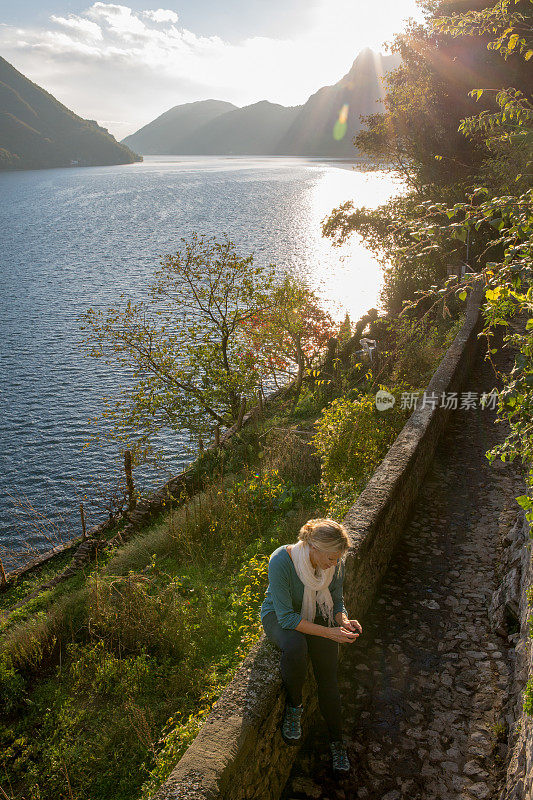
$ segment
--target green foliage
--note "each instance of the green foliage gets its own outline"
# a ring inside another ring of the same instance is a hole
[[[465,46],[453,42],[431,25],[435,13],[428,11],[428,25],[410,23],[403,34],[397,35],[390,48],[402,56],[402,65],[386,77],[385,111],[365,117],[366,129],[357,134],[355,142],[360,149],[378,163],[391,166],[403,177],[409,187],[419,195],[427,187],[442,187],[463,182],[475,172],[486,152],[483,140],[466,140],[458,130],[460,120],[474,110],[474,101],[468,97],[470,71],[461,67],[461,60],[467,56],[471,67],[480,76],[489,75],[498,56],[488,53],[483,44],[475,41],[469,43],[467,55]]]
[[[444,209],[464,199],[464,192],[452,187],[440,187],[428,193],[432,198],[424,201],[424,193],[415,192],[393,198],[386,204],[376,209],[354,208],[353,201],[348,201],[332,211],[331,215],[323,222],[323,235],[331,239],[334,245],[342,245],[355,230],[364,238],[366,246],[372,251],[383,266],[384,281],[381,293],[381,302],[390,313],[395,315],[401,312],[404,301],[412,299],[416,292],[445,279],[448,264],[459,264],[465,260],[467,250],[466,241],[460,241],[449,236],[426,242],[425,249],[418,246],[419,239],[414,240],[410,222],[417,220],[424,203],[431,206],[439,201]],[[469,253],[475,255],[486,247],[487,238],[482,231],[471,236],[468,246]]]
[[[65,568],[72,558],[72,550],[67,550],[66,552],[56,556],[43,564],[27,573],[23,573],[19,578],[0,594],[0,609],[7,609],[15,605],[16,602],[24,598]],[[5,550],[2,554],[3,560],[5,556]]]
[[[355,142],[376,164],[396,170],[403,177],[410,191],[376,210],[356,209],[349,201],[334,209],[323,225],[323,233],[339,245],[357,230],[384,264],[385,272],[382,302],[392,313],[400,312],[403,300],[411,300],[414,293],[446,278],[446,267],[480,258],[493,237],[485,225],[468,232],[457,226],[458,237],[446,235],[426,241],[426,228],[417,233],[426,247],[413,247],[414,229],[408,225],[419,217],[421,204],[440,204],[449,209],[480,185],[488,187],[493,194],[523,192],[529,188],[531,179],[530,98],[531,79],[529,57],[532,7],[530,0],[498,2],[493,8],[443,18],[441,3],[426,3],[426,25],[411,25],[393,42],[393,49],[402,55],[402,66],[388,76],[384,113],[367,117],[367,129],[359,133]],[[490,90],[471,87],[471,74],[475,74],[480,86],[491,86]],[[510,47],[510,56],[502,69],[501,49]],[[500,78],[504,83],[498,91],[492,88]],[[495,48],[487,36],[493,32]],[[478,114],[477,101],[485,106]]]
[[[189,240],[183,239],[181,250],[163,260],[149,288],[151,299],[134,303],[128,299],[124,308],[110,308],[106,311],[90,309],[80,316],[91,331],[86,340],[91,357],[105,358],[108,363],[117,360],[134,369],[135,386],[121,391],[124,398],[103,414],[113,422],[115,437],[124,442],[138,429],[142,431],[132,448],[138,464],[140,453],[148,451],[151,438],[159,429],[188,430],[195,437],[208,434],[215,424],[231,425],[238,415],[242,396],[255,396],[260,378],[255,360],[246,344],[245,331],[248,322],[272,304],[270,294],[274,286],[274,268],[255,265],[252,256],[240,258],[231,240],[200,237],[193,233]]]
[[[153,654],[180,660],[189,647],[188,628],[184,624],[183,607],[184,601],[180,594],[181,583],[179,577],[171,578],[164,585],[160,575],[138,574],[130,571],[127,576],[100,576],[97,571],[88,579],[88,627],[110,651],[128,654],[140,654],[146,649]]]
[[[382,366],[379,373],[381,378],[394,386],[425,387],[439,363],[446,349],[450,345],[464,321],[464,316],[460,314],[437,316],[430,307],[421,319],[412,319],[406,316],[395,317],[388,323],[386,334],[383,338],[381,354],[382,358]]]
[[[531,21],[532,17],[531,0],[500,0],[492,6],[488,6],[480,10],[469,10],[463,13],[437,17],[434,22],[435,28],[440,31],[455,37],[470,36],[483,37],[487,36],[492,37],[487,44],[488,50],[495,50],[506,59],[512,55],[521,54],[527,62],[533,57],[533,50],[531,38],[532,26]]]
[[[262,628],[258,611],[268,584],[268,556],[256,554],[243,564],[233,582],[233,590],[231,597],[233,616],[230,633],[237,636],[239,643],[233,659],[233,668],[228,672],[220,671],[215,664],[212,670],[205,676],[202,686],[202,694],[193,713],[174,715],[167,720],[158,743],[154,766],[147,781],[142,785],[141,800],[148,800],[169,774],[195,737],[221,692],[225,683],[232,677],[237,665],[247,654],[250,649],[258,640],[262,632]]]
[[[10,659],[5,655],[0,656],[0,705],[8,713],[18,708],[24,696],[25,685],[25,681],[22,675],[17,672]]]
[[[304,384],[302,391],[298,400],[292,411],[291,416],[294,420],[303,419],[307,419],[316,416],[322,409],[326,401],[320,392],[308,385]]]
[[[298,400],[305,371],[311,369],[322,353],[330,337],[334,335],[335,325],[330,315],[322,309],[318,297],[302,279],[287,274],[272,294],[271,307],[263,313],[250,319],[247,332],[249,342],[262,375],[271,376],[277,386],[294,377],[293,393],[294,403]]]
[[[467,137],[478,137],[481,132],[484,136],[487,145],[491,150],[496,143],[503,141],[520,145],[533,143],[531,128],[533,124],[533,106],[520,90],[511,87],[496,92],[495,101],[500,110],[496,112],[484,111],[477,115],[462,120],[459,129]],[[483,93],[491,90],[471,90],[470,95],[479,99]]]
[[[43,606],[37,620],[15,622],[6,633],[17,660],[4,659],[0,666],[0,696],[6,715],[0,730],[0,743],[5,771],[18,796],[37,798],[84,798],[109,800],[150,795],[169,772],[193,738],[219,694],[260,633],[259,609],[266,587],[268,554],[282,542],[292,540],[301,524],[316,512],[320,500],[317,487],[293,484],[271,468],[254,472],[248,469],[230,481],[213,480],[203,493],[139,536],[88,576],[83,592],[50,601],[46,614]],[[56,656],[50,662],[51,646]]]
[[[517,498],[529,522],[533,521],[533,192],[530,187],[533,133],[533,106],[520,84],[530,89],[530,68],[527,64],[533,55],[533,3],[529,0],[501,0],[493,6],[432,20],[433,32],[454,37],[468,36],[468,47],[492,50],[505,58],[506,87],[495,90],[470,87],[470,98],[489,101],[496,94],[492,107],[462,119],[457,131],[469,141],[487,150],[477,168],[479,179],[468,186],[451,170],[449,178],[459,198],[454,201],[424,183],[424,166],[431,154],[439,165],[443,160],[433,149],[431,140],[425,145],[418,139],[423,154],[411,150],[412,167],[407,168],[419,196],[417,204],[396,221],[395,238],[391,244],[389,230],[377,234],[398,260],[404,259],[404,272],[411,276],[413,262],[436,259],[441,252],[449,253],[450,240],[465,244],[469,253],[468,263],[475,273],[467,273],[461,281],[451,278],[420,288],[418,300],[406,296],[402,313],[416,310],[422,300],[433,306],[442,303],[443,313],[450,302],[464,302],[471,286],[481,280],[486,289],[483,309],[484,327],[480,335],[486,338],[488,360],[497,352],[495,332],[503,330],[503,346],[512,345],[518,352],[510,374],[501,375],[504,386],[499,393],[497,422],[506,421],[510,431],[503,441],[485,454],[489,460],[521,461],[526,474],[528,493]],[[360,210],[350,218],[346,207],[331,218],[327,234],[342,238],[365,223],[364,212]],[[401,110],[397,85],[393,83],[386,105],[390,116]],[[413,140],[407,127],[399,132],[391,125],[393,145],[400,152],[405,138],[412,144]],[[414,74],[408,64],[403,74],[408,83]],[[531,687],[528,683],[526,706],[531,711]],[[418,113],[417,95],[408,113]],[[369,137],[378,124],[371,120]],[[407,94],[400,97],[409,104]]]
[[[391,410],[378,411],[375,405],[375,395],[362,395],[355,399],[341,397],[334,400],[324,411],[316,424],[317,432],[314,438],[314,443],[321,458],[322,468],[322,491],[329,515],[335,518],[342,518],[370,478],[403,426],[409,414],[399,407],[400,387],[395,387],[392,391],[397,401]]]
[[[337,337],[339,342],[339,346],[344,345],[350,338],[352,334],[350,317],[347,311],[345,317],[345,318],[339,330]]]
[[[4,725],[0,732],[4,768],[10,784],[17,787],[17,796],[40,798],[83,796],[101,800],[112,797],[135,796],[139,778],[139,768],[154,730],[154,720],[148,707],[153,708],[156,716],[161,713],[158,707],[171,676],[178,680],[182,677],[170,662],[164,666],[145,654],[129,658],[119,657],[107,651],[102,641],[97,640],[86,644],[72,644],[66,648],[66,665],[31,691],[26,717],[11,730]]]
[[[318,486],[317,457],[305,431],[280,426],[277,417],[255,433],[243,431],[235,464],[245,465],[238,474],[223,478],[215,462],[210,480],[208,459],[201,470],[202,491],[179,508],[174,508],[97,566],[80,586],[36,600],[33,616],[14,618],[4,632],[4,649],[15,656],[0,670],[0,692],[9,715],[0,730],[4,769],[17,795],[41,800],[76,797],[80,800],[118,800],[124,797],[150,797],[181,757],[235,670],[261,633],[259,609],[266,588],[268,555],[280,544],[293,539],[304,520],[330,512],[342,516],[381,459],[406,418],[407,412],[374,410],[372,397],[353,390],[351,398],[340,398],[326,410],[332,425],[321,424],[326,479]],[[406,327],[402,322],[396,336],[404,340]],[[438,349],[446,337],[442,334],[431,345]],[[301,403],[311,402],[305,388]]]

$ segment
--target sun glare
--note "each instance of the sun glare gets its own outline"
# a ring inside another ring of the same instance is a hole
[[[320,235],[321,222],[343,201],[352,200],[355,207],[364,206],[374,208],[384,203],[392,196],[402,191],[403,183],[398,177],[385,172],[366,172],[353,169],[348,163],[345,168],[330,169],[320,173],[308,196],[308,213],[302,221],[307,228],[306,235],[310,241],[314,241],[313,267],[308,277],[335,319],[342,320],[348,311],[351,321],[356,321],[372,307],[379,307],[378,299],[382,283],[382,268],[376,261],[376,257],[364,244],[360,236],[356,234],[342,247],[337,248]]]

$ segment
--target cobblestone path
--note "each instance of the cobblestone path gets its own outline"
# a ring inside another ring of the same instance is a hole
[[[372,609],[359,619],[364,632],[345,654],[340,667],[348,749],[353,768],[349,778],[336,784],[330,776],[327,738],[321,717],[302,747],[282,797],[286,800],[294,798],[367,798],[371,800],[497,800],[503,772],[507,731],[502,708],[512,668],[513,642],[492,632],[488,612],[492,592],[497,588],[501,541],[515,519],[518,508],[514,498],[524,491],[522,479],[512,464],[489,463],[483,453],[504,436],[504,425],[493,425],[495,411],[478,409],[454,411],[422,488],[413,513]],[[492,369],[481,357],[463,390],[488,391],[497,384]],[[499,365],[508,367],[508,355]]]

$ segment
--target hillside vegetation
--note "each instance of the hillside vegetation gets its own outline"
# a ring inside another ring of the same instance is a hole
[[[92,120],[82,119],[59,102],[50,94],[29,80],[4,59],[0,57],[0,169],[30,169],[50,167],[110,165],[131,163],[142,159],[126,146],[117,142],[111,134]]]

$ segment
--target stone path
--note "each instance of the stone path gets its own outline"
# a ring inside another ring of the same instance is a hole
[[[497,800],[504,772],[508,723],[502,711],[512,670],[513,638],[503,638],[492,631],[488,611],[492,592],[497,588],[502,536],[512,527],[518,508],[514,498],[524,492],[522,478],[512,464],[489,463],[483,453],[504,436],[504,425],[493,425],[494,410],[454,411],[404,534],[373,609],[362,618],[363,634],[349,649],[341,663],[341,683],[349,754],[353,767],[350,778],[336,784],[330,776],[326,734],[321,718],[303,746],[282,796],[286,800],[297,798],[360,798],[379,800]],[[481,357],[464,390],[488,391],[497,384],[490,366]],[[500,368],[509,365],[509,356],[501,356]]]

